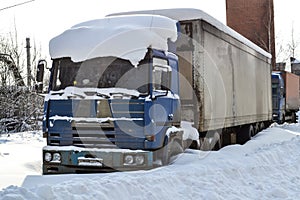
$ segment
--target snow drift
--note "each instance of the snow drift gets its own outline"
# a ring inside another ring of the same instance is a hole
[[[7,146],[19,148],[18,143],[23,143],[19,139],[31,134],[23,133],[16,139],[9,139],[5,142],[2,135],[0,144],[1,148],[0,164],[2,165],[0,184],[9,186],[0,191],[0,199],[72,199],[179,199],[298,199],[300,192],[300,124],[288,125],[286,124],[282,126],[275,125],[261,132],[244,145],[234,145],[228,146],[216,152],[208,152],[189,150],[179,156],[175,162],[168,166],[146,171],[124,172],[81,175],[59,175],[45,176],[37,175],[39,171],[27,171],[28,175],[22,184],[7,182],[10,178],[9,174],[22,177],[22,174],[16,173],[23,167],[34,160],[41,159],[39,151],[24,157],[25,154],[13,155],[8,152]],[[35,133],[32,137],[32,144],[25,142],[28,149],[37,142],[41,144]],[[9,159],[17,159],[18,155],[24,163],[20,162],[14,165],[10,165]]]

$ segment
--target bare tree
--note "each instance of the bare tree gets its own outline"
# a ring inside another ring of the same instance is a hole
[[[289,60],[288,51],[286,43],[283,38],[278,34],[280,33],[278,33],[275,40],[276,42],[276,56],[277,62],[288,62]]]
[[[292,25],[291,36],[291,40],[289,44],[288,43],[288,47],[289,57],[291,57],[295,58],[296,55],[295,54],[296,50],[299,45],[299,41],[297,41],[295,40],[294,31],[294,25]]]
[[[33,74],[27,74],[27,69],[25,65],[26,61],[25,40],[19,41],[18,33],[15,25],[14,30],[4,35],[0,35],[0,54],[2,54],[2,60],[0,60],[0,80],[1,80],[0,84],[4,85],[8,84],[11,85],[15,84],[16,86],[17,81],[20,81],[20,77],[25,80],[28,76],[32,78],[35,71],[34,67],[37,63],[40,58],[41,60],[41,46],[38,47],[34,40],[32,46],[30,50],[31,52],[31,61],[32,70]],[[5,57],[6,61],[9,59],[11,63],[5,62],[3,55],[8,55],[8,57]],[[16,68],[12,67],[11,62],[16,66]],[[15,76],[16,74],[20,74],[20,76]]]
[[[6,74],[4,74],[2,79],[5,87],[7,83],[7,79],[9,72],[12,72],[14,79],[16,85],[19,86],[25,86],[25,84],[22,77],[21,76],[17,67],[12,57],[8,54],[4,54],[0,53],[0,61],[4,63],[5,69]]]
[[[41,45],[37,45],[34,39],[33,43],[33,47],[31,49],[31,66],[33,66],[32,73],[32,77],[36,77],[34,76],[36,73],[36,67],[35,67],[37,64],[40,59],[41,61],[42,55],[41,53],[42,51]]]
[[[278,37],[276,38],[277,58],[280,59],[280,62],[287,62],[291,59],[289,58],[292,57],[297,58],[297,52],[300,42],[295,36],[296,35],[295,32],[294,25],[292,25],[290,36],[290,38],[286,41],[282,38]]]
[[[24,59],[22,59],[23,53],[23,48],[21,48],[22,44],[18,40],[18,36],[16,27],[15,25],[14,31],[8,33],[8,34],[0,36],[0,40],[1,42],[0,46],[1,62],[2,71],[6,72],[6,74],[1,74],[1,79],[6,81],[6,83],[1,82],[6,85],[7,81],[11,84],[15,84],[20,81],[21,81],[20,78],[23,79],[21,76],[23,69],[24,63]],[[15,80],[11,80],[11,76],[15,78]],[[13,76],[10,75],[10,72],[13,73]],[[7,79],[10,78],[9,80]]]
[[[0,35],[0,134],[4,132],[30,130],[35,130],[39,128],[39,124],[40,116],[42,116],[42,106],[43,98],[36,94],[32,87],[17,87],[20,86],[25,86],[24,80],[27,78],[27,72],[25,64],[26,63],[25,38],[20,43],[16,28],[12,32]],[[35,66],[37,61],[41,58],[40,47],[39,49],[34,42],[34,45],[30,48],[31,58],[31,66]],[[32,75],[29,75],[30,78]]]

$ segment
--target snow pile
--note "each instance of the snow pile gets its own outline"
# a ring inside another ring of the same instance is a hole
[[[190,140],[195,140],[195,141],[199,139],[199,134],[197,129],[193,127],[193,124],[189,122],[185,121],[182,121],[181,124],[181,126],[184,132],[183,139],[183,140],[192,139]]]
[[[98,57],[113,56],[129,60],[133,65],[137,65],[140,60],[144,58],[148,47],[166,51],[168,50],[168,39],[175,42],[177,38],[177,30],[176,21],[163,16],[151,15],[134,15],[130,16],[107,17],[103,19],[99,19],[78,24],[74,26],[60,35],[54,38],[50,42],[50,54],[53,59],[65,57],[71,57],[72,61],[77,62]]]
[[[0,134],[0,188],[5,187],[12,184],[15,185],[21,185],[26,175],[30,174],[34,175],[38,175],[42,173],[41,165],[42,151],[42,147],[46,145],[45,139],[42,138],[42,131],[33,131],[31,132],[27,132],[4,134]]]
[[[146,171],[124,172],[98,174],[76,175],[34,176],[28,176],[25,180],[22,186],[10,186],[0,191],[0,199],[26,199],[30,200],[41,199],[133,199],[196,199],[298,199],[300,195],[300,124],[287,125],[286,124],[281,126],[277,125],[267,129],[256,136],[250,141],[244,145],[233,145],[225,147],[219,151],[215,152],[205,152],[193,150],[188,150],[178,158],[175,162],[168,166]],[[17,170],[19,166],[15,165],[11,170]],[[5,182],[3,178],[1,176],[1,182]],[[4,159],[0,156],[0,160]]]
[[[198,9],[186,8],[179,8],[177,9],[172,9],[150,10],[138,11],[126,12],[116,13],[108,15],[109,16],[127,15],[140,14],[148,14],[165,16],[178,21],[184,21],[196,19],[201,19],[211,24],[220,30],[233,37],[253,49],[259,52],[263,55],[269,58],[272,58],[271,54],[265,51],[243,36],[229,27],[225,25],[219,21],[203,11]]]

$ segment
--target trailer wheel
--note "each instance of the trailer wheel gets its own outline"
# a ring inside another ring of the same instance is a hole
[[[237,135],[237,143],[242,145],[244,144],[251,139],[251,137],[254,133],[254,129],[252,125],[246,125],[242,126],[238,134]]]
[[[261,122],[259,126],[259,131],[261,131],[265,129],[265,125],[264,122]]]
[[[213,149],[214,150],[216,151],[221,149],[223,146],[223,134],[218,132],[216,132],[217,136],[216,134],[216,140],[217,140],[215,145]]]
[[[255,122],[254,127],[253,135],[250,136],[255,136],[256,134],[260,132],[260,123],[256,123]]]
[[[183,142],[184,144],[184,148],[183,148],[184,150],[189,148],[190,149],[194,149],[199,150],[200,148],[200,142],[198,138],[198,140],[194,140],[188,139]]]
[[[291,123],[296,123],[297,122],[296,117],[296,113],[294,112],[292,112],[291,117]]]

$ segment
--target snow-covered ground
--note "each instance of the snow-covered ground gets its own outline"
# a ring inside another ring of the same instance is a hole
[[[300,195],[300,124],[286,124],[281,126],[275,125],[261,132],[244,145],[234,145],[228,146],[216,152],[207,152],[188,150],[183,154],[182,153],[172,165],[147,171],[125,172],[72,175],[55,175],[41,176],[41,149],[45,144],[45,140],[41,138],[41,132],[30,132],[7,135],[1,135],[0,140],[0,190],[0,199],[26,199],[31,200],[38,199],[90,199],[168,199],[248,199],[299,199]]]

